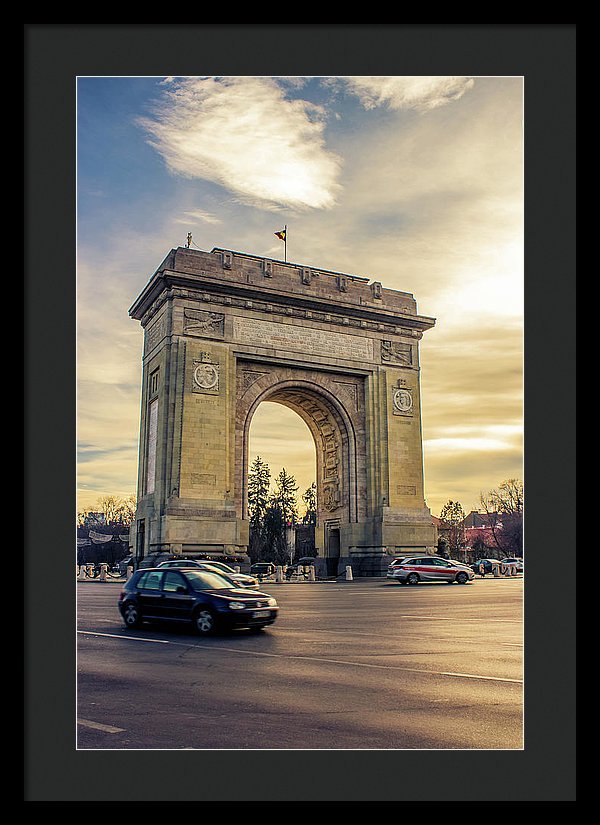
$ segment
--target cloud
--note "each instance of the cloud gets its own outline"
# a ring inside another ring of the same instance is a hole
[[[443,76],[438,77],[416,76],[365,76],[335,79],[344,83],[349,91],[358,97],[364,108],[372,109],[378,106],[385,106],[395,110],[406,109],[424,113],[459,99],[474,86],[475,80],[469,77]]]
[[[178,175],[215,182],[235,193],[243,203],[261,204],[262,208],[274,209],[282,206],[325,209],[334,206],[341,160],[326,149],[324,142],[325,110],[306,101],[286,99],[284,88],[271,78],[233,77],[196,77],[171,80],[151,116],[137,120],[149,136],[148,141],[163,157],[170,171]]]
[[[180,218],[174,219],[174,223],[189,224],[192,219],[213,225],[222,223],[222,220],[216,216],[196,209],[196,210],[185,211]]]

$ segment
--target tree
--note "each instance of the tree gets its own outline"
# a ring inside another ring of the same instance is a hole
[[[460,503],[449,500],[445,506],[441,509],[440,518],[448,527],[449,531],[448,543],[450,556],[461,550],[464,545],[464,522],[466,515]]]
[[[78,511],[77,516],[77,537],[85,542],[78,548],[78,563],[92,563],[105,562],[112,564],[122,558],[127,553],[129,526],[134,520],[136,508],[136,497],[131,494],[123,498],[111,495],[107,495],[98,499],[93,509]],[[113,536],[109,541],[100,542],[91,534],[95,532],[107,536]]]
[[[134,520],[137,507],[136,495],[131,494],[122,500],[119,512],[119,517],[123,525],[130,525]]]
[[[283,467],[276,479],[276,484],[274,498],[281,511],[284,522],[288,527],[293,527],[299,519],[298,506],[296,495],[299,488],[294,476],[287,473]]]
[[[268,507],[271,474],[267,463],[262,460],[260,456],[256,456],[250,468],[248,479],[248,513],[250,525],[250,539],[249,554],[253,562],[261,558],[261,552],[263,548],[265,538],[263,534],[264,530],[265,515]]]
[[[100,526],[113,526],[121,528],[129,526],[134,520],[136,509],[136,499],[135,495],[131,494],[123,498],[112,495],[107,495],[98,499],[93,509],[87,510],[82,510],[77,513],[77,525],[80,527],[85,526],[89,526],[94,523]],[[98,513],[104,516],[103,520],[98,517]]]
[[[262,558],[267,561],[270,561],[277,565],[283,565],[288,563],[290,559],[290,552],[287,540],[287,523],[282,509],[276,497],[273,495],[265,512],[262,534]]]
[[[518,479],[509,479],[502,482],[497,488],[480,494],[481,504],[488,517],[491,531],[495,544],[503,554],[511,556],[523,556],[523,523],[524,489],[523,482]]]
[[[288,544],[288,530],[295,525],[299,518],[296,494],[299,488],[295,478],[283,468],[275,480],[275,490],[270,494],[271,473],[268,465],[258,455],[251,465],[248,478],[248,515],[250,523],[250,539],[249,554],[253,562],[260,560],[271,561],[276,564],[284,564],[289,561],[290,551]]]
[[[264,519],[264,515],[268,504],[271,476],[270,470],[266,462],[263,461],[260,456],[256,456],[250,468],[248,479],[248,512],[250,524],[256,526],[262,523]]]
[[[308,489],[305,492],[302,496],[302,499],[306,507],[306,511],[302,520],[305,525],[316,525],[317,509],[316,495],[317,491],[316,483],[314,481]]]

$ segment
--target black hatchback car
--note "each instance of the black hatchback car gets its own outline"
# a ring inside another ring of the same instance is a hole
[[[126,627],[137,628],[145,621],[171,621],[188,623],[202,636],[239,627],[260,629],[272,624],[277,619],[278,607],[276,600],[268,594],[233,586],[231,582],[215,572],[198,569],[155,569],[137,570],[124,586],[119,596],[118,607]]]

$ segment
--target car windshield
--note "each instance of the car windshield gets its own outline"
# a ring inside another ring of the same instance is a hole
[[[212,567],[214,567],[224,572],[229,573],[235,573],[234,569],[223,563],[211,561],[207,563]]]
[[[217,589],[232,589],[232,582],[224,577],[219,573],[206,570],[191,570],[186,570],[186,576],[192,588],[196,590]]]

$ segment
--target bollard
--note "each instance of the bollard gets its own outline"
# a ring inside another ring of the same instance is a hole
[[[516,564],[512,563],[510,566],[510,575],[512,576],[516,576],[517,574],[517,568]]]
[[[347,581],[352,581],[353,579],[352,570],[351,566],[346,566],[345,573],[346,582]]]
[[[309,573],[308,577],[309,581],[313,582],[316,581],[315,571],[315,567],[311,564],[309,568]]]
[[[101,564],[100,565],[100,570],[99,581],[105,581],[107,580],[107,576],[108,564],[104,563],[103,563]]]
[[[282,566],[277,566],[275,572],[275,581],[278,583],[282,583],[284,579]]]
[[[80,580],[82,580],[86,579],[86,566],[82,564],[79,567],[77,578]]]
[[[127,580],[132,576],[134,568],[132,567],[134,566],[128,566],[126,570],[126,578]]]
[[[498,564],[493,564],[492,566],[493,572],[493,576],[496,577],[500,577],[500,565]]]
[[[510,569],[508,565],[502,565],[502,573],[504,577],[508,577],[510,574]]]
[[[94,565],[89,563],[86,567],[87,577],[92,578],[93,578]]]

